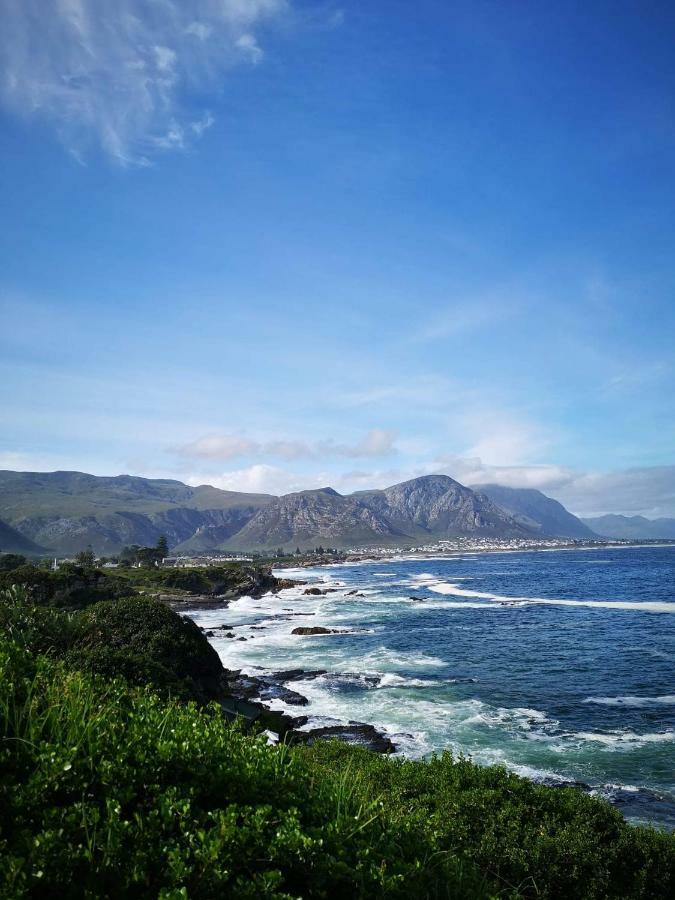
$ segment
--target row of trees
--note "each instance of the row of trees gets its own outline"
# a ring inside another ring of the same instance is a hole
[[[117,558],[122,565],[142,565],[151,566],[159,564],[169,553],[168,541],[165,535],[161,535],[157,543],[154,547],[135,545],[125,546]],[[96,564],[97,558],[91,545],[85,550],[81,551],[75,555],[75,563],[86,568],[91,568]]]
[[[120,562],[126,562],[130,564],[139,564],[147,566],[157,565],[170,554],[167,539],[165,535],[161,535],[156,545],[153,547],[134,545],[124,547],[119,556]]]

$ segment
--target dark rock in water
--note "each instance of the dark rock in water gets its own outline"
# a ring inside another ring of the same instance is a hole
[[[294,628],[290,633],[294,635],[316,635],[339,634],[344,634],[349,632],[342,631],[335,629],[331,629],[320,626],[313,626],[311,627],[300,627]]]
[[[271,677],[278,681],[283,682],[302,680],[308,680],[326,674],[327,670],[312,670],[308,671],[301,669],[292,669],[290,670],[286,670],[274,672]]]
[[[235,634],[232,632],[227,632],[224,636],[231,639],[235,638]]]
[[[346,593],[345,596],[354,596],[358,595],[358,591],[357,590],[353,590]]]
[[[265,675],[245,675],[240,672],[230,672],[227,681],[227,690],[232,697],[242,700],[255,700],[266,701],[277,699],[289,704],[303,706],[308,704],[307,698],[297,692],[287,688],[275,676]]]
[[[355,693],[374,688],[379,686],[381,679],[381,675],[370,675],[358,673],[350,673],[332,673],[326,675],[325,680],[330,690],[339,693]]]
[[[303,590],[303,595],[322,595],[324,592],[320,589],[316,587],[311,587]]]
[[[265,627],[267,626],[250,626],[251,630],[265,630]]]
[[[247,639],[246,637],[242,636],[241,636],[236,639],[239,641],[246,641]]]
[[[261,684],[257,695],[261,701],[276,699],[280,700],[290,705],[297,706],[304,706],[308,705],[308,699],[299,693],[275,683]]]
[[[274,589],[275,594],[278,591],[289,588],[306,585],[306,582],[289,579],[276,579],[277,583]]]
[[[424,598],[419,597],[410,595],[409,598],[411,601],[418,602],[423,602]]]
[[[351,722],[347,725],[334,725],[321,727],[304,732],[294,732],[294,736],[310,745],[319,740],[337,740],[363,747],[375,752],[384,753],[394,752],[396,748],[393,742],[385,735],[369,724],[356,722]]]

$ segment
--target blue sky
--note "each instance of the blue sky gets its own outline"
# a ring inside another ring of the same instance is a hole
[[[0,301],[0,467],[19,469],[77,469],[106,475],[127,472],[275,493],[330,483],[342,492],[440,470],[469,484],[488,480],[540,488],[582,513],[675,514],[675,15],[670,3],[386,2],[299,2],[295,0],[61,0],[49,11],[40,0],[1,0]]]

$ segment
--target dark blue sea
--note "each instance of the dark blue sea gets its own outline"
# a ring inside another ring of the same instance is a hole
[[[675,546],[467,554],[421,559],[408,558],[283,572],[333,590],[324,596],[306,596],[297,588],[259,599],[244,598],[222,611],[209,611],[195,616],[201,625],[212,627],[221,619],[234,625],[247,642],[213,638],[225,665],[254,672],[295,668],[328,670],[328,674],[291,685],[311,701],[303,710],[317,722],[357,720],[372,723],[388,733],[404,755],[418,757],[447,749],[485,764],[500,763],[528,777],[550,783],[578,783],[615,803],[629,819],[675,828]],[[290,634],[297,625],[323,625],[350,633],[305,637]]]

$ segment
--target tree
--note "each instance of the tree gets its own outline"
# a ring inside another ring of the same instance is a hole
[[[26,557],[22,555],[13,553],[7,553],[0,556],[0,570],[13,570],[18,568],[26,563]]]
[[[167,539],[165,535],[161,535],[157,543],[156,547],[158,558],[161,560],[169,555],[169,548]]]
[[[75,560],[78,565],[85,567],[93,567],[95,563],[96,559],[94,552],[90,544],[87,549],[76,554]]]
[[[139,547],[136,553],[136,562],[140,563],[143,566],[152,566],[157,564],[157,549],[153,547]]]

